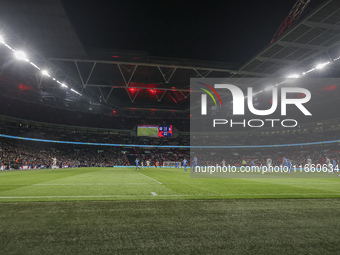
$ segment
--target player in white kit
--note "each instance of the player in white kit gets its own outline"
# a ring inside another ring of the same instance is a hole
[[[57,162],[57,160],[55,156],[53,159],[53,163],[51,169],[52,167],[52,171],[54,169],[58,169]]]
[[[310,155],[307,159],[307,169],[305,169],[309,171],[307,172],[310,173],[311,172],[312,162],[312,158],[311,160]]]
[[[327,157],[326,156],[325,164],[327,168],[328,172],[328,174],[330,174],[332,167],[330,159]]]
[[[147,168],[150,168],[150,161],[148,159],[146,162]]]
[[[272,173],[272,159],[271,158],[267,158],[266,163],[267,167],[267,171],[268,173]]]
[[[221,163],[222,163],[222,167],[225,167],[226,166],[226,162],[224,158]]]

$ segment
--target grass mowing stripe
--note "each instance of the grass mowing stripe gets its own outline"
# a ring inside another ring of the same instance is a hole
[[[262,194],[193,194],[163,194],[165,195],[158,194],[154,193],[156,192],[152,192],[151,191],[152,195],[105,195],[83,196],[16,196],[0,197],[0,199],[5,199],[38,198],[103,198],[126,197],[150,197],[154,196],[165,197],[239,197],[246,196],[244,197],[259,196],[295,196],[293,197],[299,196],[303,197],[304,196],[339,196],[340,194],[340,193],[292,193]]]
[[[156,185],[156,183],[66,183],[43,183],[39,184],[0,184],[2,186],[96,186],[96,185],[100,186],[121,185]],[[285,185],[312,185],[339,185],[339,183],[333,182],[331,183],[272,183],[270,184]],[[267,183],[254,183],[256,182],[250,183],[252,182],[246,183],[237,183],[225,182],[225,184],[230,185],[236,185],[240,184],[243,185],[262,185]],[[193,183],[165,183],[168,185],[193,185]],[[199,185],[209,185],[209,183],[199,183]]]

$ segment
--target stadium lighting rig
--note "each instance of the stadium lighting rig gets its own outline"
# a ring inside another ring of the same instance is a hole
[[[322,69],[327,65],[331,63],[329,61],[325,63],[321,63],[316,66],[315,69],[320,70]]]
[[[286,78],[290,79],[291,78],[301,78],[301,76],[304,76],[308,74],[317,70],[321,70],[325,68],[327,65],[331,65],[332,63],[331,61],[327,61],[329,62],[319,63],[312,68],[308,70],[301,73],[294,73],[287,76]],[[267,87],[264,91],[269,91],[273,88],[271,86],[269,87]],[[333,59],[333,62],[340,60],[340,56]],[[280,83],[275,85],[277,88],[280,85],[285,83],[286,81]],[[262,92],[264,90],[260,91]],[[258,94],[257,92],[256,94]]]
[[[71,89],[71,91],[81,96],[82,94],[78,92],[73,89]],[[61,85],[64,86],[65,86],[65,85]],[[67,87],[68,86],[66,86],[66,87]]]
[[[52,78],[52,80],[56,82],[63,88],[68,88],[68,86],[55,78],[51,76],[47,70],[41,70],[41,68],[32,62],[28,60],[26,53],[22,51],[17,51],[15,50],[5,42],[4,38],[1,34],[0,37],[0,44],[2,44],[12,51],[13,51],[15,56],[18,60],[22,60],[28,62],[34,67],[41,72],[42,75]],[[320,70],[324,69],[327,65],[331,65],[333,63],[330,61],[322,63],[317,64],[314,68],[313,68],[303,72],[301,74],[297,73],[292,74],[287,76],[286,78],[299,78],[308,74],[316,70]],[[255,95],[261,93],[265,91],[269,91],[274,88],[274,86],[271,86],[263,90],[257,92],[252,95]],[[70,90],[80,96],[82,96],[82,94],[75,90],[71,88]],[[335,58],[334,57],[333,62],[340,60],[340,56],[339,56]],[[275,88],[284,83],[286,82],[282,82],[278,84],[275,84]]]
[[[40,70],[42,70],[32,62],[29,63],[37,69]]]
[[[43,70],[41,71],[42,75],[46,76],[51,77],[47,70]]]
[[[14,51],[14,56],[15,54],[16,59],[21,60],[28,62],[29,62],[29,58],[28,60],[26,53],[22,51]]]
[[[329,60],[328,62],[320,63],[318,63],[315,67],[303,72],[300,74],[293,74],[287,77],[288,78],[298,78],[302,76],[300,75],[305,75],[312,72],[317,70],[321,70],[325,68],[328,65],[332,64]],[[333,59],[333,63],[334,62],[340,59],[340,57],[336,57],[338,58]]]
[[[300,78],[300,75],[298,74],[292,74],[288,76],[286,77],[288,78]]]
[[[3,36],[1,34],[0,36],[0,44],[4,45],[5,46],[14,53],[14,57],[19,60],[27,62],[35,68],[40,71],[41,75],[52,78],[52,80],[56,82],[63,88],[69,88],[66,84],[61,82],[57,79],[51,76],[48,70],[42,69],[37,65],[29,60],[26,53],[24,51],[18,50],[14,50],[11,46],[6,43]],[[73,89],[69,89],[73,92],[80,96],[82,96],[83,95],[79,92]]]

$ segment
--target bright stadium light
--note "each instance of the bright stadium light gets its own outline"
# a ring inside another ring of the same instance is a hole
[[[19,60],[23,60],[27,62],[29,62],[29,61],[25,52],[21,51],[15,51],[15,53],[14,53],[16,58]]]
[[[36,68],[36,69],[41,70],[37,65],[32,62],[29,63]]]
[[[317,67],[314,67],[318,70],[324,69],[323,68],[327,65],[331,63],[329,62],[325,62],[327,63],[321,63],[315,66]]]
[[[300,78],[300,75],[298,74],[292,74],[288,76],[286,77],[288,78]]]
[[[71,89],[71,91],[81,96],[82,96],[82,94],[73,89]]]
[[[15,50],[9,45],[4,41],[4,37],[1,34],[0,36],[0,44],[2,44],[7,47],[7,48],[13,52],[16,59],[25,61],[29,63],[30,65],[34,67],[40,71],[42,75],[50,77],[56,82],[60,84],[62,88],[69,88],[67,85],[61,82],[54,77],[53,77],[50,75],[48,70],[42,69],[37,65],[29,60],[25,52],[21,50]],[[83,95],[79,92],[71,88],[71,91],[79,95],[80,96],[82,96]]]
[[[305,72],[303,73],[307,74],[316,70],[316,68],[311,68],[313,69],[308,70]]]
[[[42,75],[50,77],[50,76],[47,70],[43,70],[41,71]]]

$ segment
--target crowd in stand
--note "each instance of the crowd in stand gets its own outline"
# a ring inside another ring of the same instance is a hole
[[[58,167],[88,167],[92,166],[95,167],[104,166],[127,165],[128,163],[127,157],[119,149],[111,147],[106,149],[87,146],[80,146],[44,144],[38,142],[16,141],[8,139],[0,139],[0,161],[4,168],[8,169],[12,168],[16,169],[23,168],[48,168],[52,165],[53,158],[56,158]]]
[[[165,161],[182,162],[186,159],[190,162],[190,156],[197,156],[199,164],[212,165],[221,164],[223,160],[227,164],[237,166],[246,162],[246,164],[265,165],[267,158],[271,158],[274,165],[281,165],[283,157],[288,158],[295,166],[306,164],[307,157],[311,157],[314,164],[322,164],[327,156],[338,161],[340,148],[339,143],[308,146],[282,147],[244,149],[212,149],[192,150],[190,154],[190,148],[175,148],[181,146],[195,145],[195,140],[199,141],[199,145],[235,145],[244,145],[287,144],[320,141],[339,140],[339,130],[314,133],[296,133],[267,135],[259,134],[228,134],[218,137],[202,135],[193,138],[181,133],[175,138],[164,138],[138,137],[128,133],[118,134],[99,132],[95,133],[69,129],[50,129],[34,128],[27,125],[14,126],[12,129],[10,125],[2,125],[1,133],[15,136],[64,141],[69,141],[91,143],[139,145],[160,145],[175,146],[168,148],[144,147],[123,147],[77,145],[53,143],[33,142],[12,139],[0,138],[0,160],[3,165],[14,168],[24,166],[32,168],[41,168],[50,166],[53,158],[56,157],[59,167],[96,166],[118,166],[133,165],[136,158],[145,165],[148,160],[153,167],[157,164],[161,167]]]
[[[195,154],[200,161],[201,164],[212,165],[221,165],[224,160],[226,165],[239,166],[244,164],[249,165],[264,166],[269,157],[272,161],[273,166],[280,166],[283,162],[283,158],[287,158],[296,166],[303,166],[307,164],[307,158],[310,157],[314,165],[321,164],[321,165],[325,163],[327,157],[331,159],[335,159],[338,163],[340,160],[340,147],[338,143],[331,145],[323,145],[303,146],[291,147],[269,148],[265,149],[261,148],[246,149],[235,149],[231,150],[221,149],[216,149],[209,151],[199,150],[195,151]]]
[[[282,164],[282,158],[287,158],[296,166],[305,165],[308,157],[312,159],[313,164],[325,164],[326,156],[339,162],[340,158],[340,147],[338,143],[327,145],[299,146],[295,147],[265,148],[241,149],[192,149],[191,151],[187,148],[163,148],[119,147],[97,146],[62,144],[47,143],[0,138],[0,161],[3,167],[1,167],[7,169],[31,168],[48,168],[52,165],[53,158],[57,158],[57,165],[60,167],[101,167],[124,166],[134,165],[136,157],[145,166],[148,160],[151,166],[163,166],[163,162],[182,162],[186,159],[190,162],[190,153],[198,158],[198,165],[222,165],[224,160],[226,165],[239,166],[243,164],[260,166],[265,165],[268,158],[271,158],[274,166],[278,166]]]
[[[86,133],[80,132],[73,130],[50,130],[46,129],[42,130],[37,130],[37,129],[25,126],[22,126],[13,128],[9,127],[1,127],[1,133],[8,135],[24,137],[40,139],[67,141],[77,142],[96,143],[122,144],[145,145],[190,145],[189,137],[184,137],[184,136],[173,138],[175,137],[170,138],[164,137],[160,138],[146,137],[141,137],[128,135],[116,134],[104,134],[99,132],[97,133]]]
[[[24,141],[0,138],[0,161],[7,169],[12,168],[18,169],[23,167],[28,168],[48,168],[52,165],[53,158],[57,158],[57,165],[60,167],[92,167],[127,166],[134,163],[134,161],[137,157],[145,166],[148,160],[151,167],[157,165],[162,166],[165,161],[173,161],[182,162],[184,158],[188,158],[188,149],[165,149],[149,148],[121,147],[96,146],[78,145],[74,145],[47,143],[28,141]]]
[[[170,138],[139,137],[129,134],[132,133],[136,133],[136,131],[132,131],[125,134],[110,134],[101,132],[95,133],[88,133],[70,129],[64,130],[60,129],[48,129],[38,130],[28,126],[14,127],[15,128],[9,126],[1,128],[1,133],[9,135],[33,138],[55,140],[96,143],[132,144],[137,145],[177,145],[181,146],[196,145],[204,146],[219,145],[264,145],[281,144],[306,143],[335,140],[339,139],[339,130],[323,132],[293,133],[265,135],[260,134],[228,133],[223,136],[211,136],[203,135],[190,137],[186,132],[186,134],[180,133],[174,137]]]

